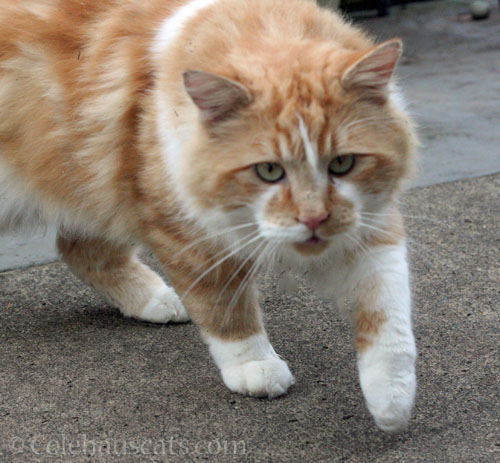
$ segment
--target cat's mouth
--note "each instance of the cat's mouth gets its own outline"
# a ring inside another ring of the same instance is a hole
[[[313,234],[310,238],[305,241],[304,243],[314,244],[318,244],[325,240],[323,240],[319,237],[317,235]]]
[[[294,244],[295,249],[302,254],[307,255],[317,255],[321,253],[328,245],[328,241],[321,238],[314,233],[307,240],[295,243]]]

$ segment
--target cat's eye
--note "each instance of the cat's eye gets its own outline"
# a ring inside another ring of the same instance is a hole
[[[341,176],[346,174],[352,170],[354,166],[355,162],[355,155],[341,155],[343,156],[338,156],[331,161],[328,168],[331,175],[337,176]]]
[[[272,183],[277,182],[284,178],[285,174],[285,170],[280,164],[276,163],[260,163],[255,165],[255,170],[258,177],[263,181]]]

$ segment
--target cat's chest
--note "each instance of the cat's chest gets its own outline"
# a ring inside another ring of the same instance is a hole
[[[296,294],[300,289],[301,285],[309,286],[313,288],[319,297],[334,299],[341,295],[348,273],[348,266],[343,260],[334,256],[327,263],[306,265],[308,263],[302,263],[302,265],[295,265],[289,262],[279,264],[274,271],[274,278],[276,285],[276,289],[283,294]]]

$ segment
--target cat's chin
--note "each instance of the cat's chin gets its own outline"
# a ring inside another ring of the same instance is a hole
[[[324,252],[329,245],[329,241],[320,238],[316,236],[314,236],[309,239],[305,241],[294,243],[292,245],[295,250],[301,254],[307,256],[316,256]]]

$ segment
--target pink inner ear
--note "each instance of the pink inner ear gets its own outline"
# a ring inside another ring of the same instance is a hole
[[[402,46],[400,40],[393,40],[383,43],[370,51],[348,67],[344,73],[341,80],[342,84],[345,88],[363,88],[376,93],[380,96],[384,94],[392,76],[396,65],[401,54]]]
[[[188,93],[191,97],[193,101],[200,110],[209,110],[211,107],[211,102],[210,95],[211,97],[210,86],[210,80],[202,73],[194,72],[196,73],[184,73],[184,81],[185,87]]]
[[[389,80],[391,77],[393,73],[396,64],[399,57],[399,55],[396,55],[393,60],[390,61],[380,66],[369,69],[369,71],[375,73],[378,77]]]
[[[201,112],[201,117],[204,122],[214,122],[219,121],[228,117],[236,110],[249,102],[249,93],[243,85],[229,79],[210,73],[202,71],[191,70],[183,73],[184,86],[191,99]]]

